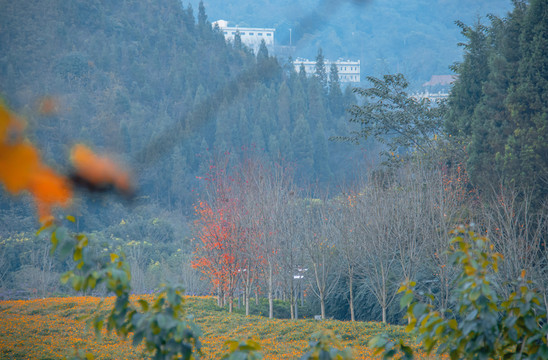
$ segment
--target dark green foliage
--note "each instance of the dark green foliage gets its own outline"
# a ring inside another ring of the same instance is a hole
[[[453,86],[449,99],[449,109],[446,124],[447,132],[453,136],[467,136],[471,135],[471,128],[470,119],[474,112],[475,105],[480,101],[482,94],[482,86],[487,77],[487,52],[486,27],[478,22],[473,28],[460,22],[456,24],[461,28],[463,36],[468,39],[468,43],[464,43],[458,44],[464,47],[464,62],[452,66],[452,69],[460,75]]]
[[[528,4],[517,0],[514,9],[506,18],[491,17],[491,26],[477,25],[472,28],[459,23],[467,40],[463,62],[454,67],[459,76],[449,97],[449,114],[446,124],[447,131],[467,154],[467,166],[472,182],[481,188],[490,190],[494,183],[515,184],[535,189],[540,198],[546,195],[546,179],[548,175],[548,132],[548,99],[546,95],[548,88],[548,26],[548,7],[545,1],[532,1]]]
[[[89,145],[114,151],[134,169],[139,181],[140,195],[170,211],[177,210],[190,214],[194,195],[201,185],[195,179],[203,174],[205,152],[229,151],[241,155],[243,149],[256,143],[272,158],[292,159],[297,167],[301,167],[300,157],[294,157],[293,144],[287,133],[292,134],[300,115],[314,127],[321,120],[327,135],[343,120],[340,116],[331,120],[326,107],[343,109],[342,99],[328,104],[322,93],[309,97],[307,92],[319,90],[308,85],[313,79],[299,76],[292,68],[285,72],[263,43],[256,56],[236,38],[234,44],[226,44],[220,31],[211,28],[203,1],[195,14],[192,7],[173,0],[147,2],[127,1],[118,4],[77,0],[69,4],[59,0],[47,0],[35,6],[28,6],[27,2],[2,2],[0,46],[8,56],[0,56],[0,92],[14,108],[28,107],[31,136],[44,151],[44,158],[61,163],[66,157],[67,145],[76,139],[84,139]],[[94,229],[93,224],[110,225],[121,218],[95,211],[100,201],[87,200],[90,210],[82,221],[82,229]],[[44,118],[34,111],[34,105],[44,95],[51,95],[59,100],[59,112]],[[338,171],[332,148],[325,159],[336,173],[344,177],[344,171]],[[315,171],[303,171],[302,182],[315,182]],[[176,147],[185,161],[173,164]],[[305,152],[314,153],[311,134],[304,142],[310,147]],[[303,167],[310,169],[310,157],[304,159]],[[349,148],[336,147],[338,156]]]

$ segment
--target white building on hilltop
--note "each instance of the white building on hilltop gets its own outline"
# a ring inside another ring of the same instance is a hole
[[[243,44],[253,49],[255,53],[257,52],[262,40],[264,40],[267,48],[272,49],[274,45],[274,35],[275,29],[271,28],[267,28],[235,27],[228,26],[228,21],[223,20],[219,20],[212,23],[212,27],[218,26],[223,33],[226,40],[232,42],[233,42],[236,35],[239,32],[240,37]]]
[[[361,81],[360,72],[360,60],[356,61],[346,60],[339,59],[338,61],[332,62],[328,60],[324,61],[326,69],[328,76],[329,76],[331,66],[333,63],[336,64],[339,77],[339,81],[342,83],[358,83]],[[315,66],[317,62],[306,59],[297,58],[294,62],[295,69],[298,73],[302,64],[305,70],[308,75],[313,75],[316,71]]]

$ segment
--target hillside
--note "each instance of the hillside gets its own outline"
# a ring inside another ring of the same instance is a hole
[[[214,0],[207,0],[205,4],[212,20],[222,19],[232,21],[234,25],[276,28],[276,41],[281,45],[289,45],[289,33],[291,28],[291,42],[296,47],[294,55],[313,59],[320,46],[328,58],[335,60],[339,57],[361,60],[362,75],[377,75],[385,73],[402,72],[416,85],[422,84],[434,74],[448,74],[450,65],[461,60],[462,50],[455,45],[464,40],[454,22],[458,20],[471,25],[488,14],[503,16],[512,8],[512,2],[508,0],[470,1],[435,1],[423,0],[410,2],[405,0],[389,1],[368,0],[356,1],[325,1],[315,0],[283,1],[229,2]]]
[[[119,4],[80,0],[68,3],[56,0],[38,2],[1,0],[0,65],[0,95],[10,107],[27,118],[32,139],[38,142],[46,159],[66,172],[68,148],[76,141],[85,142],[101,152],[114,153],[131,167],[138,179],[139,197],[136,206],[154,204],[183,216],[193,215],[192,206],[202,186],[201,181],[216,154],[229,151],[236,157],[244,156],[245,149],[250,149],[275,161],[284,161],[294,168],[302,184],[319,181],[324,185],[335,179],[342,181],[351,164],[340,160],[358,154],[359,150],[350,145],[327,142],[328,137],[343,132],[347,126],[343,109],[354,101],[352,94],[338,94],[334,101],[309,79],[301,78],[291,69],[286,69],[266,52],[260,59],[247,49],[226,44],[222,35],[211,28],[205,7],[194,8],[175,0],[148,2],[133,0]],[[115,224],[127,215],[117,199],[99,199],[79,207],[80,227],[93,230]],[[38,112],[38,104],[47,95],[56,101],[55,113],[45,115]],[[0,208],[13,218],[21,219],[20,207],[3,198]],[[22,231],[20,222],[16,227],[7,222],[2,227],[5,232]]]
[[[3,325],[0,329],[0,359],[57,359],[70,355],[76,346],[95,355],[97,359],[142,359],[142,349],[132,349],[130,340],[123,341],[112,335],[105,335],[101,341],[95,340],[91,330],[85,331],[85,322],[80,320],[91,314],[99,306],[100,299],[92,297],[72,297],[44,299],[27,301],[0,301],[0,321]],[[186,306],[189,314],[193,314],[196,322],[203,331],[202,341],[205,359],[218,359],[226,340],[247,336],[258,341],[261,345],[266,359],[295,359],[302,355],[312,334],[324,329],[332,330],[341,337],[343,347],[354,347],[356,359],[368,359],[372,353],[366,346],[368,339],[373,335],[384,332],[396,338],[410,340],[401,327],[372,322],[354,322],[302,320],[272,320],[258,316],[247,317],[236,314],[228,314],[225,310],[217,308],[212,297],[186,297]],[[112,305],[113,298],[106,298],[102,310]]]

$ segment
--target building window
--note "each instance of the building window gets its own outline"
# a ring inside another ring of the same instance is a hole
[[[271,33],[267,33],[267,36],[271,36],[272,34]]]
[[[262,33],[258,33],[258,36],[262,36]]]
[[[252,36],[255,34],[252,32],[250,32],[249,35]]]
[[[226,32],[225,30],[224,34],[228,34],[227,30]]]
[[[236,33],[237,32],[232,32],[232,35],[235,35]]]
[[[242,32],[241,35],[245,35],[245,32]]]

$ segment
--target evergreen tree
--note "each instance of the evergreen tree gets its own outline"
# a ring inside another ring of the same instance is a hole
[[[279,88],[278,91],[277,110],[278,126],[284,128],[282,127],[288,128],[291,123],[291,95],[290,90],[285,81],[284,81]]]
[[[263,132],[261,128],[257,123],[253,127],[251,135],[252,144],[258,151],[263,152],[267,149],[266,146],[264,137]]]
[[[339,79],[338,70],[336,63],[332,63],[330,67],[329,85],[329,89],[328,102],[330,111],[333,116],[337,118],[344,114],[343,100],[343,96]]]
[[[273,160],[277,160],[280,156],[280,148],[279,143],[276,136],[274,134],[270,134],[268,140],[268,151],[270,155]]]
[[[452,69],[460,75],[454,84],[449,97],[449,103],[450,107],[446,125],[448,133],[463,139],[467,142],[471,133],[471,120],[476,106],[481,99],[482,93],[482,87],[488,75],[488,67],[487,62],[488,48],[486,36],[486,27],[478,21],[473,28],[460,22],[456,24],[462,29],[461,33],[468,39],[468,43],[458,44],[464,47],[464,58],[462,63],[454,65]]]
[[[208,24],[207,17],[203,0],[200,0],[199,4],[198,13],[198,26],[202,29],[208,26]]]
[[[279,145],[281,160],[293,161],[294,160],[294,156],[291,139],[291,136],[288,130],[284,127],[281,131],[279,137]]]
[[[319,182],[328,183],[332,175],[329,165],[329,156],[327,140],[325,134],[324,129],[320,121],[317,125],[314,135],[314,169],[315,177],[321,181]]]
[[[235,35],[233,45],[235,49],[240,50],[243,48],[241,37],[239,30],[237,30]]]
[[[500,182],[503,178],[503,156],[508,135],[513,131],[510,119],[510,113],[506,104],[507,95],[515,80],[520,57],[519,46],[520,26],[523,16],[524,10],[523,6],[517,6],[507,19],[491,18],[491,26],[488,32],[488,38],[490,45],[488,64],[489,75],[483,86],[483,95],[481,101],[476,107],[472,119],[470,144],[468,150],[469,157],[467,163],[470,176],[473,183],[481,187],[486,188],[491,184]]]
[[[315,77],[318,79],[322,89],[324,93],[327,92],[328,78],[327,73],[324,56],[321,48],[319,48],[316,58],[315,69]]]
[[[311,178],[313,171],[314,158],[313,157],[313,144],[309,125],[305,118],[301,115],[297,120],[292,135],[292,145],[294,158],[297,162],[297,174],[300,179],[307,179]]]
[[[303,84],[304,83],[305,83],[307,79],[307,75],[305,67],[303,63],[301,63],[299,67],[299,78]]]
[[[314,77],[309,83],[308,93],[309,95],[309,103],[308,120],[311,127],[317,127],[319,122],[323,125],[327,120],[325,107],[324,102],[323,90],[319,81]]]
[[[290,105],[291,107],[291,117],[294,123],[300,116],[305,116],[307,111],[307,100],[303,85],[302,79],[299,75],[299,77],[295,79],[294,84],[293,82],[291,91],[292,95],[292,100]],[[305,76],[304,84],[307,84],[307,80]]]
[[[257,63],[260,64],[258,65],[263,64],[268,60],[269,56],[268,50],[264,39],[262,39],[257,53]]]
[[[544,0],[532,0],[526,12],[520,39],[521,60],[519,64],[517,79],[518,83],[510,92],[508,103],[514,129],[508,141],[504,160],[506,173],[511,174],[511,180],[517,183],[532,186],[539,186],[543,188],[543,194],[548,193],[548,46],[548,3]]]

